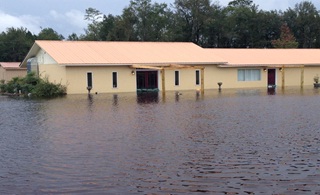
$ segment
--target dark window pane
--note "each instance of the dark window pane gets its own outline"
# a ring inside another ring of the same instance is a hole
[[[87,74],[87,87],[92,87],[92,74],[93,73],[89,72]]]
[[[178,86],[179,84],[179,71],[175,71],[175,85]]]
[[[196,85],[199,85],[200,83],[200,74],[199,70],[196,70]]]
[[[113,88],[117,88],[117,72],[113,72],[112,74]]]

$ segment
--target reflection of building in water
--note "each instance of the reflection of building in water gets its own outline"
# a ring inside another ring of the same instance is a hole
[[[137,93],[137,101],[139,104],[152,103],[158,103],[159,101],[159,93],[157,92],[139,92],[141,93]]]
[[[205,89],[218,89],[217,83],[223,83],[223,89],[234,88],[238,89],[268,87],[313,86],[313,79],[315,75],[320,74],[320,49],[204,49],[193,43],[169,42],[141,42],[65,41],[54,41],[38,40],[32,47],[20,66],[37,72],[42,77],[46,77],[52,82],[60,83],[67,86],[67,94],[85,94],[90,89],[95,92],[106,93],[159,91],[163,92],[168,91],[197,90],[203,93]]]
[[[113,96],[113,106],[118,106],[118,96],[119,95],[115,94]]]
[[[272,87],[271,87],[267,89],[268,95],[275,95],[276,93],[276,88]]]

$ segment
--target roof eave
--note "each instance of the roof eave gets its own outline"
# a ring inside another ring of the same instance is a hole
[[[60,65],[65,66],[75,67],[80,66],[130,66],[134,64],[148,65],[153,66],[162,66],[170,64],[190,65],[216,65],[227,64],[227,62],[170,62],[156,63],[152,62],[148,63],[137,63],[131,62],[133,63],[60,63]]]
[[[26,67],[28,59],[29,59],[35,56],[36,54],[40,49],[39,45],[35,42],[34,43],[30,49],[28,53],[24,59],[20,64],[19,67]]]
[[[316,63],[309,63],[311,64],[306,63],[304,64],[230,64],[218,65],[218,67],[223,68],[240,68],[253,67],[257,67],[261,68],[261,67],[265,68],[270,67],[279,68],[285,66],[295,67],[310,66],[320,66],[320,64]]]

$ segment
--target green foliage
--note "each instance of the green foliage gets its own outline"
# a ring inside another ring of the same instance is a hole
[[[31,92],[33,96],[41,98],[48,98],[60,96],[64,95],[66,91],[66,88],[60,84],[49,83],[48,78],[44,78],[46,79],[41,79],[39,83],[38,84],[34,86],[33,90]]]
[[[39,34],[38,33],[37,39],[40,40],[62,40],[65,38],[60,34],[59,34],[51,28],[44,28],[44,30],[43,28]]]
[[[7,31],[1,33],[0,36],[0,61],[3,62],[17,62],[22,61],[32,45],[34,43],[35,37],[32,33],[25,28],[15,28],[11,27],[13,28],[8,28]]]
[[[5,84],[4,82],[0,84],[0,89],[2,93],[8,93],[15,94],[20,93],[25,95],[32,94],[33,97],[46,98],[61,96],[66,94],[66,87],[59,84],[49,83],[48,78],[42,79],[37,76],[36,76],[34,72],[30,72],[32,73],[28,73],[24,78],[19,77],[15,77],[7,83]]]
[[[5,80],[0,80],[0,92],[5,92],[6,90]]]

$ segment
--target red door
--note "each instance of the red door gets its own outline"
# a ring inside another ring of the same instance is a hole
[[[276,70],[274,69],[268,69],[268,87],[270,86],[275,87],[276,83]]]

